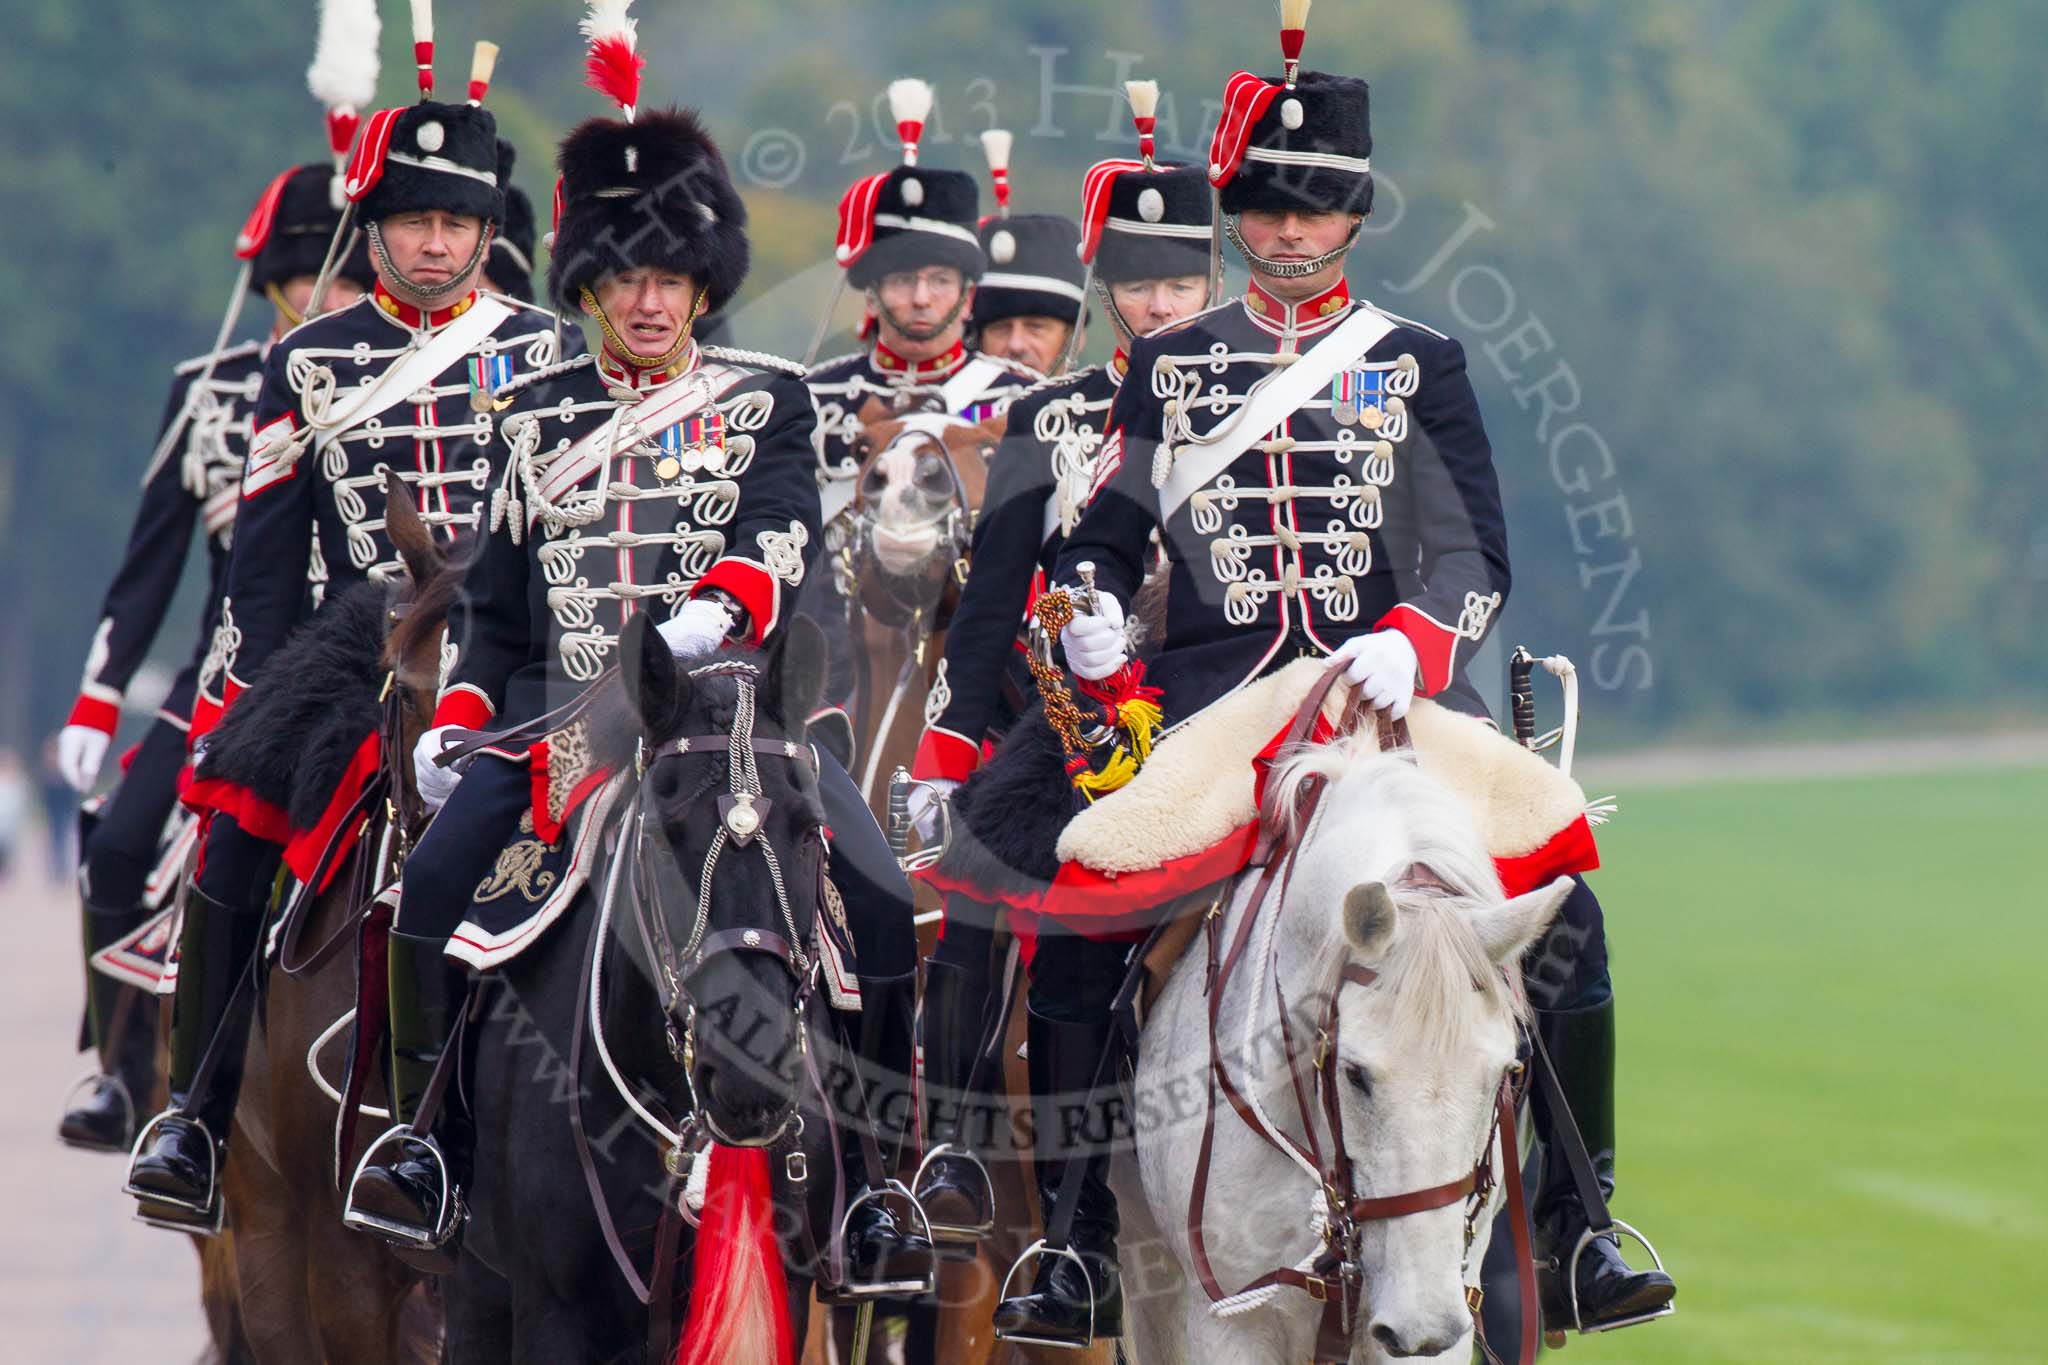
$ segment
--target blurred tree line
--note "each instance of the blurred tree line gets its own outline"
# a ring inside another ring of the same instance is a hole
[[[1738,725],[1905,712],[2023,714],[2043,701],[2048,515],[2039,397],[2048,354],[2048,167],[2040,153],[2048,32],[2033,7],[1990,0],[1902,0],[1851,6],[1804,0],[1443,0],[1426,6],[1326,0],[1311,15],[1308,64],[1371,79],[1380,201],[1351,273],[1356,291],[1465,341],[1508,493],[1517,578],[1502,636],[1579,659],[1597,734],[1733,731]],[[0,741],[26,747],[62,721],[127,524],[171,364],[208,343],[233,272],[229,243],[257,190],[284,164],[321,155],[319,115],[303,88],[315,6],[224,0],[199,10],[127,0],[22,0],[0,60],[0,274],[17,319],[0,335]],[[1278,67],[1270,8],[1237,0],[1039,0],[1007,6],[781,0],[751,7],[641,5],[646,103],[698,104],[720,134],[753,210],[757,266],[737,340],[796,349],[815,318],[829,255],[836,195],[896,157],[878,96],[889,77],[918,73],[940,90],[927,160],[982,169],[971,135],[996,122],[1015,130],[1018,209],[1077,212],[1080,171],[1130,144],[1109,92],[1126,76],[1157,78],[1168,93],[1161,141],[1200,156],[1227,72]],[[438,18],[442,90],[460,90],[470,40],[488,36],[505,49],[490,103],[521,152],[521,181],[546,212],[553,138],[604,103],[584,88],[571,0],[443,1]],[[386,0],[383,98],[412,97],[404,5]],[[158,656],[188,652],[197,606],[167,621]]]

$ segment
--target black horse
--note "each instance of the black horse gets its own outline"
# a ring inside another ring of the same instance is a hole
[[[692,1359],[768,1359],[800,1343],[810,1294],[846,1196],[831,1155],[841,1104],[823,1101],[846,1063],[831,1045],[819,961],[828,909],[823,811],[803,720],[816,709],[826,667],[822,638],[800,621],[766,654],[722,654],[685,669],[641,614],[621,638],[620,688],[593,704],[586,722],[599,761],[642,776],[621,796],[619,830],[568,914],[492,978],[475,1016],[471,1105],[479,1137],[460,1263],[447,1286],[449,1359],[550,1363],[673,1360],[680,1322],[694,1305],[699,1320],[681,1334]],[[701,1231],[677,1212],[698,1148],[718,1143]]]

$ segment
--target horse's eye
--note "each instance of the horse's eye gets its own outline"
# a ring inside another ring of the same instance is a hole
[[[1347,1063],[1342,1068],[1344,1079],[1363,1096],[1370,1097],[1372,1093],[1372,1079],[1368,1070],[1361,1065],[1354,1063]]]
[[[863,494],[871,497],[879,496],[885,491],[888,481],[887,475],[879,464],[871,465],[861,480]]]
[[[943,497],[951,494],[951,479],[946,467],[942,462],[934,458],[927,458],[919,462],[916,475],[916,482],[920,492],[932,497]]]

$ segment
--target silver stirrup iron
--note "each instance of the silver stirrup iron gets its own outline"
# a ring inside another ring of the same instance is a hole
[[[900,1180],[889,1178],[880,1186],[867,1189],[850,1202],[843,1213],[837,1231],[838,1245],[843,1249],[853,1213],[864,1205],[892,1194],[900,1196],[914,1213],[927,1241],[932,1240],[932,1226],[919,1201]],[[863,1284],[846,1283],[838,1291],[847,1299],[862,1299],[907,1295],[922,1296],[936,1291],[936,1276],[935,1272],[919,1278]]]
[[[1096,1295],[1091,1274],[1084,1259],[1070,1247],[1052,1247],[1042,1236],[1028,1246],[1017,1258],[1006,1275],[998,1296],[998,1302],[1009,1300],[1016,1275],[1026,1264],[1046,1255],[1064,1258],[1072,1261],[1082,1273],[1089,1295],[1089,1319],[1088,1342],[1092,1343],[1096,1336]],[[994,1334],[997,1340],[1069,1350],[1086,1349],[1086,1343],[1078,1346],[1073,1342],[1006,1332],[998,1328]]]
[[[373,1141],[363,1154],[352,1177],[342,1216],[342,1223],[349,1228],[431,1250],[444,1247],[459,1225],[463,1212],[459,1196],[449,1179],[447,1159],[438,1142],[431,1134],[416,1133],[409,1124],[396,1124]],[[379,1151],[402,1140],[416,1141],[431,1153],[439,1179],[439,1200],[432,1231],[423,1235],[418,1229],[361,1211],[355,1201],[356,1185]]]
[[[135,1220],[151,1226],[208,1237],[218,1235],[224,1225],[224,1206],[219,1187],[220,1145],[203,1120],[195,1115],[184,1115],[168,1108],[152,1118],[137,1134],[130,1152],[129,1176],[124,1184],[124,1192],[138,1201]],[[204,1202],[192,1202],[136,1186],[132,1176],[134,1163],[159,1127],[174,1115],[195,1125],[205,1139],[209,1160],[207,1180],[208,1199]]]
[[[1644,1247],[1652,1255],[1654,1269],[1664,1273],[1664,1266],[1654,1246],[1634,1227],[1618,1219],[1610,1219],[1610,1227],[1597,1232],[1590,1228],[1583,1232],[1574,1249],[1567,1268],[1567,1281],[1572,1312],[1572,1330],[1582,1334],[1602,1333],[1652,1321],[1675,1314],[1675,1305],[1668,1302],[1655,1311],[1589,1327],[1583,1324],[1577,1293],[1576,1273],[1583,1251],[1600,1237],[1612,1234],[1624,1234]]]
[[[950,1244],[976,1243],[992,1235],[994,1228],[993,1212],[996,1200],[991,1177],[984,1164],[971,1149],[952,1143],[942,1142],[933,1145],[924,1155],[913,1177],[913,1188],[922,1188],[928,1166],[942,1156],[956,1157],[970,1165],[979,1177],[982,1189],[986,1196],[983,1206],[991,1211],[991,1216],[979,1225],[971,1227],[942,1223],[930,1224],[934,1241],[944,1240]]]

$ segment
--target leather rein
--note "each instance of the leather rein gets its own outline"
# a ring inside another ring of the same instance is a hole
[[[1431,1187],[1366,1198],[1354,1194],[1355,1167],[1345,1142],[1337,1070],[1339,1004],[1345,986],[1371,986],[1379,973],[1358,963],[1346,963],[1321,1008],[1307,1066],[1289,1021],[1291,1010],[1278,974],[1274,973],[1274,994],[1287,1073],[1304,1137],[1299,1141],[1269,1121],[1229,1074],[1219,1030],[1223,995],[1242,965],[1269,899],[1273,918],[1283,913],[1299,846],[1271,827],[1259,837],[1249,866],[1259,869],[1252,895],[1227,945],[1223,936],[1227,890],[1209,909],[1203,929],[1206,947],[1207,1103],[1187,1217],[1191,1253],[1201,1285],[1214,1306],[1252,1307],[1280,1288],[1298,1289],[1323,1306],[1312,1359],[1320,1365],[1349,1361],[1363,1288],[1361,1245],[1364,1225],[1465,1203],[1464,1250],[1469,1261],[1478,1223],[1495,1186],[1493,1149],[1499,1138],[1522,1294],[1522,1361],[1534,1361],[1538,1322],[1527,1206],[1522,1197],[1515,1119],[1519,1064],[1508,1071],[1494,1097],[1492,1123],[1473,1165],[1458,1177]],[[1204,1225],[1220,1092],[1246,1128],[1319,1180],[1323,1246],[1306,1266],[1279,1266],[1232,1292],[1220,1285],[1209,1257]],[[1340,660],[1321,676],[1299,708],[1284,741],[1288,746],[1306,742],[1345,664]],[[1406,724],[1373,711],[1382,752],[1413,751]],[[1418,862],[1405,869],[1398,884],[1404,888],[1447,893],[1453,891],[1435,872]],[[1336,733],[1353,734],[1368,709],[1355,689]],[[1325,784],[1318,780],[1304,795],[1297,828],[1308,830]],[[1478,1290],[1467,1290],[1476,1337],[1489,1360],[1498,1360],[1484,1339]]]

